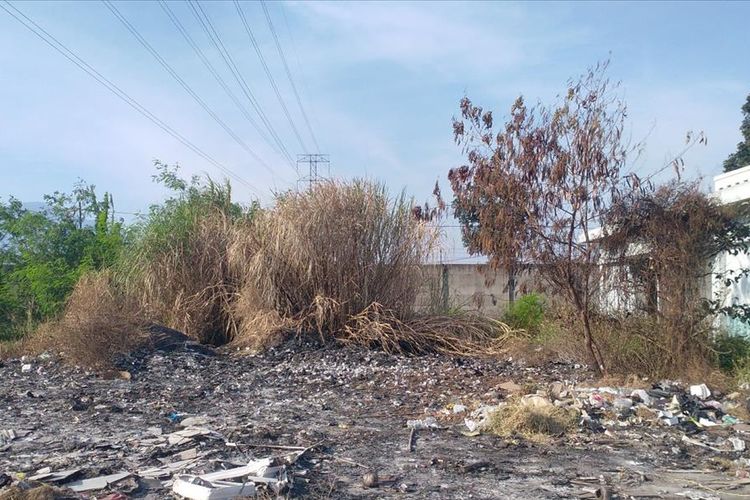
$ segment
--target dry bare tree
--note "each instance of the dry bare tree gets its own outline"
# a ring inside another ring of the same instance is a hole
[[[712,330],[713,319],[717,313],[735,314],[739,311],[725,310],[709,296],[713,279],[726,280],[728,285],[745,276],[749,270],[737,270],[737,275],[714,268],[714,259],[722,253],[735,254],[747,251],[750,243],[750,228],[746,221],[746,207],[721,205],[717,200],[702,192],[698,183],[673,181],[658,187],[629,192],[610,208],[606,217],[606,235],[602,240],[603,246],[618,273],[612,281],[619,284],[618,293],[632,297],[646,297],[644,312],[636,308],[633,313],[645,313],[654,319],[655,331],[639,333],[648,335],[648,341],[658,346],[663,353],[663,361],[668,368],[674,368],[688,357],[701,354]]]
[[[593,337],[591,323],[599,258],[597,236],[591,230],[600,226],[602,215],[618,195],[622,170],[629,152],[633,150],[622,137],[627,108],[615,92],[617,86],[606,77],[608,62],[596,65],[575,81],[569,81],[565,94],[559,97],[557,104],[528,106],[521,96],[513,104],[508,118],[498,131],[494,132],[492,112],[476,106],[466,97],[461,102],[461,119],[455,119],[453,124],[455,139],[466,155],[469,163],[450,171],[449,178],[455,196],[454,210],[473,216],[464,222],[464,234],[470,253],[487,255],[493,267],[504,267],[514,272],[527,265],[534,265],[555,294],[565,299],[576,311],[586,348],[592,364],[601,374],[606,371],[602,356]]]

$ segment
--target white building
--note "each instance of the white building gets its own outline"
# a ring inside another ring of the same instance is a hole
[[[722,204],[728,204],[746,201],[750,202],[750,164],[740,169],[721,174],[714,177],[714,194]],[[750,304],[750,277],[746,277],[728,287],[720,280],[715,280],[713,284],[713,296],[722,300],[725,306],[736,304]],[[717,258],[714,269],[716,274],[723,274],[729,271],[739,272],[741,269],[750,268],[750,254],[746,253],[735,255],[723,254]],[[723,323],[732,334],[750,336],[750,325],[736,320],[726,318]]]

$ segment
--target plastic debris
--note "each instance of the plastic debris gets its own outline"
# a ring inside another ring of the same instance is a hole
[[[433,417],[428,417],[424,419],[407,420],[407,427],[411,429],[421,430],[424,429],[437,429],[440,427],[435,418]]]
[[[625,415],[629,414],[633,406],[633,402],[631,399],[623,398],[618,398],[614,400],[613,405],[614,409],[621,415]]]
[[[697,397],[701,399],[706,399],[711,396],[711,392],[705,384],[701,384],[699,385],[694,385],[690,386],[690,394]]]
[[[27,363],[28,364],[23,364],[21,368],[21,372],[24,373],[30,372],[32,369],[32,365]]]
[[[87,479],[85,479],[63,484],[63,486],[77,492],[81,492],[105,489],[110,485],[122,480],[130,476],[130,472],[123,472],[114,474]]]
[[[257,484],[264,484],[277,493],[281,492],[288,483],[285,465],[274,465],[274,461],[270,458],[252,461],[246,466],[200,475],[181,475],[176,477],[172,490],[177,495],[194,500],[204,500],[229,499],[239,497],[251,497],[256,495]],[[243,482],[231,481],[241,478]],[[302,454],[295,455],[294,460]]]
[[[597,408],[601,408],[605,406],[605,401],[603,397],[599,394],[597,393],[592,393],[589,397],[589,404],[593,407]]]
[[[732,444],[734,451],[745,451],[746,447],[746,444],[744,440],[738,437],[731,437],[727,440]]]
[[[5,429],[7,430],[0,429],[0,446],[10,442],[14,440],[17,436],[16,432],[12,429]]]
[[[734,425],[738,423],[739,421],[737,418],[730,415],[723,415],[722,419],[722,423],[725,425]]]
[[[638,389],[631,392],[631,398],[636,398],[649,407],[652,403],[652,399],[650,395],[646,391],[642,389]]]

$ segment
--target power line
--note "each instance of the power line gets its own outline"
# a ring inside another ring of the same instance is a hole
[[[268,119],[259,103],[220,37],[209,17],[198,1],[188,0],[188,3],[194,16],[198,21],[209,40],[220,55],[232,74],[246,98],[248,99],[256,112],[292,168],[296,171],[296,166],[286,147],[276,132],[271,123]]]
[[[238,136],[194,90],[190,87],[158,52],[155,48],[152,47],[138,31],[124,16],[114,5],[110,0],[102,0],[102,2],[136,39],[160,64],[172,77],[224,130],[233,139],[249,154],[275,178],[275,174],[273,171],[260,156],[256,154],[254,150],[248,146],[246,142]]]
[[[312,139],[318,153],[320,153],[320,148],[303,105],[285,56],[274,26],[265,2],[265,0],[261,0],[261,4],[271,32],[273,36],[277,50],[281,59],[287,76],[309,133]]]
[[[276,152],[281,154],[277,146],[272,143],[253,117],[250,114],[246,107],[240,102],[238,98],[211,63],[184,26],[165,0],[159,0],[160,5],[175,26],[205,66],[235,105],[256,130],[266,143]]]
[[[205,152],[156,116],[90,65],[43,28],[27,16],[7,0],[2,0],[5,5],[0,2],[0,7],[21,24],[44,42],[90,76],[101,85],[164,131],[196,154],[204,159],[260,196],[260,192],[248,182]],[[9,7],[14,10],[18,15],[7,8]]]
[[[280,93],[277,85],[263,56],[258,44],[246,19],[238,0],[234,0],[235,7],[255,51],[258,56],[266,75],[288,121],[303,150],[306,151],[307,149],[299,132]]]
[[[301,75],[302,86],[304,91],[309,98],[310,93],[305,72],[301,64],[295,41],[289,23],[285,7],[283,2],[279,2],[279,7],[281,11],[285,26],[287,32],[299,75]],[[314,101],[310,100],[309,104],[312,111],[312,117],[318,129],[322,129],[320,122],[317,118],[315,111]]]

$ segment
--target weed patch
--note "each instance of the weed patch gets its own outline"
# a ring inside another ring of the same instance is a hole
[[[489,431],[501,437],[507,437],[518,435],[535,440],[543,440],[549,437],[563,434],[576,426],[577,420],[577,415],[574,411],[558,407],[548,402],[539,404],[535,398],[529,399],[521,398],[501,407],[490,415],[488,426]]]

